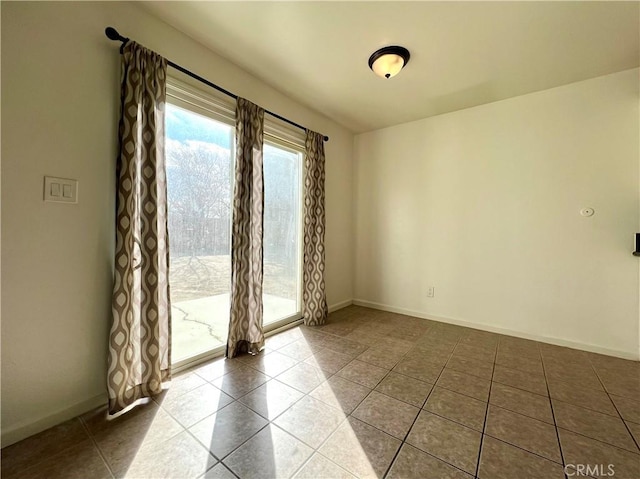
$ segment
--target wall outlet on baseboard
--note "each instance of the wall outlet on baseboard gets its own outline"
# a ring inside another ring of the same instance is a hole
[[[427,297],[432,298],[435,296],[435,287],[431,286],[427,288]]]

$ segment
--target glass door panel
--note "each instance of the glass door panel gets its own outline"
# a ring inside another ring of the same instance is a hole
[[[272,325],[286,319],[298,319],[301,311],[301,269],[301,175],[302,153],[275,144],[265,143],[263,158],[264,184],[264,284],[263,288],[264,326]]]
[[[232,191],[232,159],[233,127],[171,104],[166,105],[166,157],[170,251],[170,281],[172,308],[172,357],[174,364],[212,350],[225,344],[228,332],[230,280],[230,236]]]

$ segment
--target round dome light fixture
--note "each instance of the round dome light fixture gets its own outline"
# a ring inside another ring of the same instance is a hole
[[[383,78],[390,78],[398,74],[410,60],[410,53],[406,48],[399,46],[388,46],[378,50],[371,55],[368,62],[370,68],[375,74]]]

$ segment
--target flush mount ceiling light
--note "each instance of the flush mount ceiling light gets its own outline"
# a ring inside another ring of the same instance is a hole
[[[371,55],[368,62],[370,68],[375,74],[383,78],[391,78],[400,72],[405,65],[409,62],[410,54],[406,48],[399,46],[388,46],[378,50]]]

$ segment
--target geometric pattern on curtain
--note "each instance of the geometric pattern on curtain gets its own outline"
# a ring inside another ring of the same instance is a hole
[[[328,309],[326,299],[324,274],[325,270],[325,169],[324,136],[313,131],[307,130],[305,146],[304,216],[303,245],[303,316],[305,325],[312,326],[324,324],[328,314]]]
[[[169,262],[164,134],[167,62],[164,58],[132,41],[124,46],[121,58],[121,115],[119,125],[119,153],[117,165],[116,230],[115,270],[112,303],[112,321],[109,339],[108,368],[107,380],[110,414],[117,413],[139,399],[160,393],[162,384],[171,378],[171,330],[168,274]]]
[[[230,320],[226,356],[232,358],[244,352],[255,354],[264,348],[262,291],[263,287],[263,219],[264,201],[263,160],[264,110],[246,99],[238,98],[236,108],[235,149],[235,177],[232,220]]]

